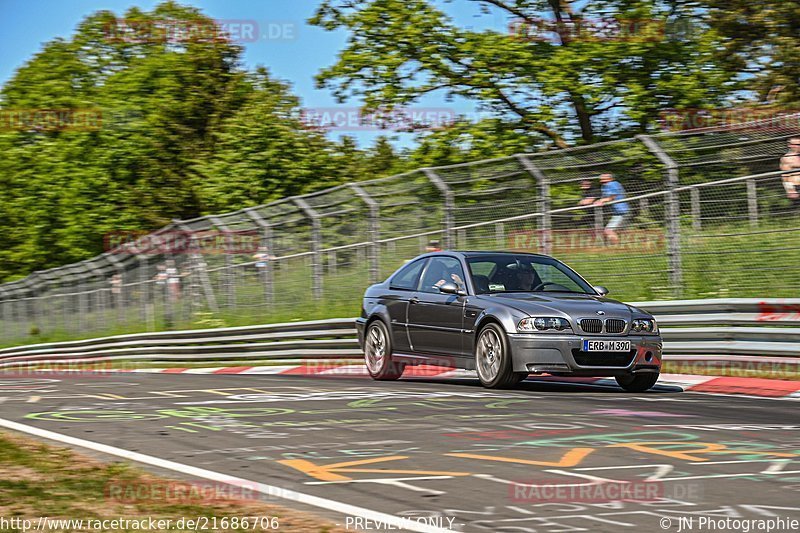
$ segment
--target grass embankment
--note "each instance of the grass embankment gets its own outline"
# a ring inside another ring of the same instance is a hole
[[[170,519],[175,526],[180,519],[215,518],[221,526],[223,518],[246,517],[276,517],[277,531],[302,532],[340,532],[345,530],[314,516],[258,501],[243,487],[229,489],[223,486],[194,484],[161,478],[125,463],[106,463],[82,455],[68,449],[43,444],[15,434],[0,432],[0,516],[7,520],[17,517],[37,520],[41,517],[52,519],[140,519],[150,517],[157,519]],[[214,531],[272,531],[268,528],[218,527]],[[249,499],[223,499],[227,496],[245,497]],[[18,531],[18,528],[0,528],[0,531]],[[133,531],[138,529],[110,529],[107,531]],[[188,528],[176,529],[171,531],[188,531]],[[66,527],[60,531],[72,531]]]

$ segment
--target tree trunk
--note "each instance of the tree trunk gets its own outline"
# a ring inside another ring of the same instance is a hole
[[[583,96],[577,93],[570,93],[570,97],[578,120],[581,131],[581,139],[587,144],[594,142],[594,136],[593,129],[590,118],[591,118],[589,111],[586,109],[586,105]]]

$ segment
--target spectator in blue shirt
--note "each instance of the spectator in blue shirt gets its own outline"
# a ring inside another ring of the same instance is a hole
[[[605,228],[604,233],[605,237],[611,244],[619,244],[619,237],[617,232],[624,224],[630,212],[630,207],[628,203],[620,200],[625,200],[625,192],[623,186],[617,181],[616,181],[611,173],[605,173],[600,176],[601,188],[601,198],[594,203],[595,206],[601,206],[610,202],[617,202],[611,204],[612,216]]]

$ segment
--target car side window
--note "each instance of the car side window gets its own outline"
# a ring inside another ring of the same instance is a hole
[[[430,293],[440,294],[439,286],[449,282],[453,282],[465,289],[463,269],[459,260],[452,257],[441,256],[431,258],[423,276],[419,291]]]
[[[415,290],[417,286],[420,274],[426,262],[426,259],[420,259],[405,266],[391,279],[390,286],[392,289],[411,290]]]

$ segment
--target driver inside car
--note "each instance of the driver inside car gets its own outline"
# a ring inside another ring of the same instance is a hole
[[[517,279],[520,291],[521,290],[527,291],[532,290],[534,281],[534,274],[532,270],[521,265],[517,273]]]
[[[526,265],[520,264],[516,272],[517,290],[528,291],[532,290],[537,283],[536,276],[533,269]]]

